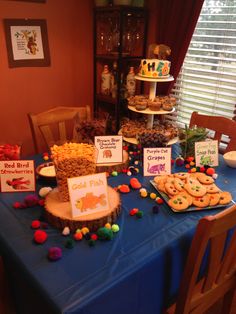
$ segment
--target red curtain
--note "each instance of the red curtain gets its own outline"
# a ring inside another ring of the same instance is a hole
[[[153,0],[156,1],[155,7],[156,19],[156,44],[164,44],[168,45],[171,49],[171,56],[169,59],[171,62],[171,69],[170,71],[174,78],[176,80],[182,65],[189,45],[197,22],[199,17],[204,0]],[[168,94],[173,86],[174,82],[167,83],[158,84],[157,89],[157,94]]]

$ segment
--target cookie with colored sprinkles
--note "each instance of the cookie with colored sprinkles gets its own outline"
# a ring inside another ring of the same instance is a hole
[[[193,197],[193,205],[197,207],[202,208],[209,206],[210,200],[210,198],[208,194],[206,194],[200,197]]]
[[[206,194],[206,187],[199,183],[195,183],[191,184],[192,183],[186,183],[184,187],[187,192],[191,195],[195,197],[200,197]]]
[[[220,197],[220,193],[210,193],[209,195],[208,193],[210,200],[209,206],[215,206],[219,203]]]
[[[219,204],[221,205],[225,205],[231,202],[232,198],[231,193],[226,191],[224,191],[220,193],[220,197]]]
[[[187,199],[180,195],[175,195],[173,198],[169,199],[168,203],[170,207],[174,209],[176,211],[182,211],[187,209],[189,205],[188,201],[187,200]]]

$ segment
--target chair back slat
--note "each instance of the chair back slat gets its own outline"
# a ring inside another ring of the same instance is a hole
[[[234,272],[236,268],[236,229],[233,233],[232,237],[229,244],[228,243],[229,247],[222,263],[221,269],[220,270],[216,279],[216,284],[221,284],[226,276],[232,272]]]
[[[190,125],[188,126],[192,127],[195,126],[207,128],[207,129],[215,131],[215,133],[213,137],[214,139],[219,141],[219,144],[224,143],[223,140],[222,136],[225,135],[229,137],[229,141],[224,152],[235,150],[236,150],[236,121],[224,117],[218,116],[211,116],[199,114],[198,112],[193,112],[191,116]]]
[[[178,299],[176,306],[175,314],[200,313],[204,313],[204,311],[216,302],[216,300],[222,297],[231,290],[234,290],[236,286],[236,269],[235,265],[236,247],[236,236],[234,232],[230,240],[228,236],[229,231],[233,232],[236,225],[236,205],[234,205],[229,208],[222,211],[214,216],[209,216],[202,218],[199,222],[192,242],[179,292]],[[199,281],[198,277],[203,258],[206,253],[207,252],[209,259],[208,267],[204,273],[203,278]],[[208,247],[210,242],[210,249],[207,251]]]
[[[59,122],[58,126],[59,132],[59,137],[61,141],[66,141],[68,137],[67,136],[66,126],[65,121],[61,121],[63,122]]]
[[[46,125],[42,125],[44,126],[40,126],[39,128],[43,136],[44,140],[48,143],[55,143],[55,141],[56,141],[54,136],[51,130],[50,126]]]
[[[205,278],[205,280],[202,291],[204,293],[211,289],[216,280],[219,271],[225,244],[226,234],[226,232],[223,233],[218,235],[210,240],[210,251],[208,259],[208,269]]]

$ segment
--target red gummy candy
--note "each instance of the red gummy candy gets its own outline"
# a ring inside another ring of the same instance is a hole
[[[163,204],[164,201],[160,198],[157,198],[156,201],[158,204]]]
[[[119,191],[123,193],[127,193],[130,192],[130,189],[128,185],[123,184],[123,186],[122,184],[119,188]]]
[[[132,208],[134,209],[130,210],[129,215],[130,213],[130,217],[131,216],[137,215],[135,214],[139,211],[138,208]]]
[[[215,169],[213,168],[209,168],[206,170],[206,174],[210,176],[211,176],[215,173]]]
[[[141,188],[141,184],[138,180],[137,178],[133,178],[131,179],[130,180],[130,186],[134,189],[140,189]]]

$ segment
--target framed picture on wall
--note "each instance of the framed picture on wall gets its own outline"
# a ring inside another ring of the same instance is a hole
[[[5,32],[7,49],[8,57],[9,67],[42,67],[50,65],[50,58],[48,38],[47,31],[47,27],[46,20],[42,19],[4,19]]]

